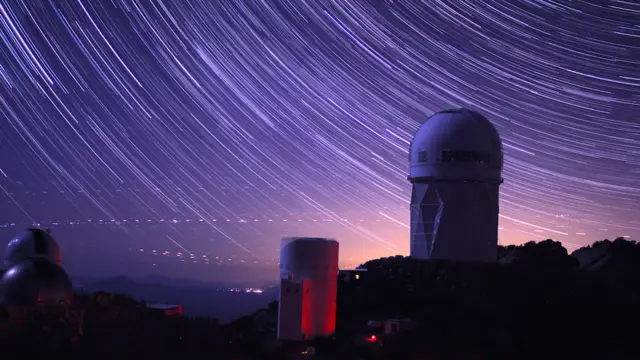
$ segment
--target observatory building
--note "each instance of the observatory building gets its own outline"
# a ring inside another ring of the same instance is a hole
[[[335,331],[336,319],[338,263],[339,245],[335,240],[319,238],[283,238],[280,257],[280,288],[278,324],[277,335],[279,340],[291,340],[295,341],[311,339],[320,336],[329,336]]]
[[[10,309],[40,309],[44,308],[53,309],[58,308],[63,309],[69,305],[72,294],[72,285],[69,277],[61,266],[61,254],[58,244],[48,232],[40,229],[29,229],[17,234],[9,243],[5,251],[4,267],[0,281],[0,304]]]
[[[410,146],[410,169],[408,180],[412,183],[410,239],[410,256],[421,259],[437,259],[457,261],[479,261],[492,262],[497,260],[497,243],[499,200],[499,187],[502,182],[501,174],[503,162],[502,144],[499,134],[491,122],[479,113],[466,109],[457,109],[438,112],[427,119],[416,133]]]

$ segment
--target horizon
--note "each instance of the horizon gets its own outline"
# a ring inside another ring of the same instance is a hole
[[[94,251],[93,256],[86,256],[87,247],[77,246],[70,246],[68,239],[59,239],[54,228],[51,233],[61,247],[63,266],[72,279],[88,280],[92,282],[122,277],[131,280],[152,284],[147,280],[155,278],[166,279],[173,281],[185,281],[219,286],[223,285],[249,287],[271,283],[276,284],[279,277],[279,258],[272,262],[247,263],[226,261],[217,262],[213,261],[208,262],[198,261],[194,262],[184,261],[184,256],[172,256],[161,250],[141,252],[137,249],[131,249],[130,254],[143,256],[117,261],[116,271],[104,271],[103,266],[114,262],[112,258],[102,259],[95,257],[102,250],[93,248],[88,250]],[[409,257],[408,253],[389,253],[382,256],[369,258],[356,263],[346,264],[342,260],[339,264],[339,270],[352,270],[368,261],[397,256]],[[590,247],[595,243],[607,240],[612,241],[621,238],[628,241],[637,242],[637,240],[618,236],[600,239],[572,250],[564,246],[570,256],[578,250]],[[512,245],[521,246],[531,241],[536,242],[551,240],[558,240],[545,238],[516,244],[498,244],[504,247]],[[13,235],[22,230],[0,227],[0,236],[7,234],[11,230],[18,230]],[[4,256],[5,246],[1,246],[0,251],[0,257]],[[67,256],[67,249],[71,251],[71,256]],[[96,272],[92,269],[101,269]],[[85,255],[80,258],[79,254]]]

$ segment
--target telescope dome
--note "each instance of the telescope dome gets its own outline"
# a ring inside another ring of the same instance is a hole
[[[462,108],[442,111],[431,116],[424,122],[416,133],[410,147],[410,169],[409,180],[413,182],[439,181],[501,182],[501,173],[503,162],[502,143],[498,132],[492,123],[485,117],[477,112]]]
[[[11,267],[5,272],[0,280],[0,304],[9,307],[24,307],[28,308],[41,307],[56,307],[68,305],[72,296],[72,284],[70,279],[64,270],[59,266],[44,260],[27,260]]]
[[[13,239],[9,242],[5,251],[4,263],[5,269],[26,260],[45,260],[56,265],[61,266],[61,254],[60,249],[56,241],[47,231],[40,229],[28,229],[15,235]]]

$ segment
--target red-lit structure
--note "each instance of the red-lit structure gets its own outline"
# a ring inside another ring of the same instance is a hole
[[[152,310],[156,311],[161,312],[166,316],[182,316],[183,310],[183,309],[182,305],[157,304],[147,304],[147,307]]]
[[[280,264],[281,285],[280,292],[278,330],[278,340],[303,340],[312,339],[318,336],[330,336],[335,330],[336,316],[338,262],[339,246],[337,241],[329,239],[317,238],[284,238],[282,242]]]

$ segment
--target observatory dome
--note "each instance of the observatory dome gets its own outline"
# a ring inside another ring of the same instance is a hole
[[[26,260],[46,260],[61,267],[61,254],[59,246],[53,237],[46,231],[39,229],[28,229],[17,234],[8,244],[5,252],[4,265],[7,268]]]
[[[70,279],[64,270],[58,265],[42,260],[28,260],[20,263],[9,268],[3,275],[0,281],[0,303],[6,306],[13,307],[39,307],[62,306],[69,304],[72,294],[72,284]]]
[[[489,120],[477,112],[462,108],[438,112],[427,119],[421,126],[415,135],[410,146],[410,170],[409,181],[416,182],[434,180],[497,182],[502,182],[501,173],[503,161],[502,143],[497,130]]]

